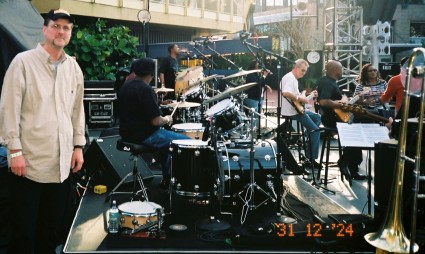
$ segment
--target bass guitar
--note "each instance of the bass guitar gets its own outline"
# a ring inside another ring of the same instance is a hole
[[[346,122],[344,123],[350,122],[353,118],[352,112],[345,110],[341,108],[336,108],[338,109],[334,109],[334,111],[337,116],[341,122]],[[358,101],[362,95],[369,93],[370,89],[371,88],[365,87],[364,87],[362,92],[361,92],[355,96],[350,100],[346,103],[343,104],[347,105],[351,105]]]
[[[380,122],[387,123],[389,122],[389,119],[386,118],[376,114],[371,113],[364,108],[359,105],[350,105],[343,103],[341,109],[342,109],[347,112],[351,112],[355,114],[356,115],[360,115],[376,120]]]

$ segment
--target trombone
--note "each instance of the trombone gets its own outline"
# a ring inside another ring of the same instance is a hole
[[[368,233],[364,237],[368,243],[377,248],[375,253],[386,253],[390,252],[399,253],[413,253],[418,251],[420,247],[415,243],[417,208],[418,186],[419,185],[421,146],[425,105],[424,59],[425,55],[425,48],[415,48],[409,59],[407,71],[404,101],[403,117],[401,123],[394,180],[389,203],[387,209],[385,219],[378,232]],[[416,146],[416,153],[414,159],[406,156],[406,141],[408,118],[410,102],[412,82],[412,78],[421,78],[422,83],[420,95],[420,106],[418,124],[418,134]],[[415,163],[414,172],[415,179],[413,188],[414,192],[414,196],[412,208],[412,217],[411,222],[410,241],[406,235],[402,223],[402,210],[403,202],[402,198],[404,166],[405,162]]]

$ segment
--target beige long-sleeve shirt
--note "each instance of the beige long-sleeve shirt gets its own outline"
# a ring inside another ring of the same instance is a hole
[[[54,63],[43,47],[39,44],[36,49],[26,51],[19,54],[14,58],[7,71],[4,79],[0,103],[0,137],[9,150],[21,149],[26,160],[27,173],[26,177],[31,180],[42,183],[54,183],[63,182],[69,176],[74,145],[84,145],[86,141],[84,136],[85,122],[83,102],[84,88],[84,81],[82,71],[74,59],[65,53],[58,62]]]

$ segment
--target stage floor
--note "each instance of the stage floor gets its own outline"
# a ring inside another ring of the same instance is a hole
[[[110,202],[105,202],[106,194],[98,195],[89,188],[82,198],[64,249],[64,253],[180,253],[226,253],[230,252],[247,253],[286,253],[320,251],[328,251],[349,252],[356,251],[373,253],[373,249],[362,239],[366,229],[369,228],[370,218],[362,215],[351,215],[342,207],[311,185],[298,176],[285,176],[283,182],[290,194],[285,201],[289,206],[297,211],[301,220],[286,229],[288,224],[278,224],[275,218],[277,203],[269,201],[264,205],[253,211],[248,211],[245,223],[241,225],[241,206],[223,205],[221,210],[228,215],[220,215],[219,218],[231,224],[231,229],[220,232],[199,231],[197,222],[208,217],[211,210],[210,206],[193,202],[188,202],[187,198],[173,196],[173,205],[171,210],[167,203],[168,197],[167,192],[156,188],[161,176],[157,176],[147,182],[149,200],[162,205],[166,213],[173,212],[164,216],[164,223],[163,228],[165,239],[135,237],[107,233],[107,221]],[[339,227],[329,217],[330,213],[344,221],[353,219],[353,232],[345,230],[341,236],[338,229],[334,230],[330,227]],[[186,231],[174,231],[169,229],[170,224],[182,224],[188,227]],[[129,201],[129,196],[113,197],[120,203]],[[362,227],[357,227],[358,222],[364,223]],[[316,212],[319,218],[312,218]],[[258,194],[257,199],[263,198]],[[293,231],[291,236],[289,228]],[[308,203],[310,207],[304,205]]]

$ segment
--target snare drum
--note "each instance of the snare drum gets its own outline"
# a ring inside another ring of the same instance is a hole
[[[217,170],[215,170],[212,163],[214,152],[208,144],[209,143],[199,140],[173,140],[171,145],[172,155],[172,174],[171,172],[173,188],[176,193],[181,196],[192,197],[208,197],[213,189],[215,179],[217,178]]]
[[[134,201],[132,202],[127,202],[122,204],[118,206],[118,208],[120,215],[120,227],[123,229],[127,229],[136,230],[141,227],[145,226],[149,223],[158,222],[157,209],[161,209],[161,214],[164,212],[161,206],[153,202],[148,202]]]
[[[204,128],[201,123],[183,123],[181,124],[176,124],[172,126],[172,131],[183,134],[194,139],[198,139],[202,140],[203,136]]]
[[[230,99],[226,99],[221,101],[212,107],[207,111],[207,116],[215,118],[215,128],[221,133],[230,134],[238,129],[244,125],[243,119],[240,114],[234,103]]]

